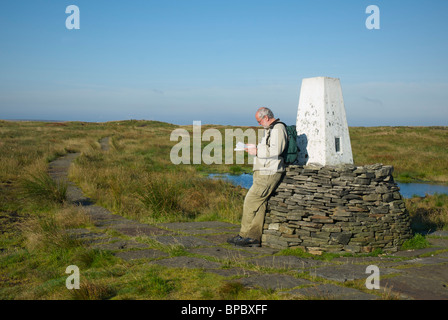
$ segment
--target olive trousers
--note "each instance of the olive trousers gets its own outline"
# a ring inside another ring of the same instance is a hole
[[[253,185],[249,190],[245,198],[240,232],[239,235],[244,238],[250,238],[261,241],[261,238],[266,210],[267,200],[273,191],[274,191],[283,175],[283,172],[275,173],[270,175],[264,174],[260,174],[260,171],[254,171],[253,178]]]

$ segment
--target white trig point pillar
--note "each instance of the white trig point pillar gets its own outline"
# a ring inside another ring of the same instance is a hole
[[[317,77],[302,79],[296,126],[298,138],[298,145],[300,149],[298,160],[299,164],[304,165],[315,165],[326,166],[346,164],[353,164],[353,158],[350,139],[343,98],[342,91],[339,79],[326,77]]]

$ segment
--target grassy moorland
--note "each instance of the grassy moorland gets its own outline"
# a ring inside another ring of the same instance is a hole
[[[353,127],[349,129],[354,158],[354,162],[358,165],[376,163],[390,164],[394,166],[394,177],[396,181],[405,182],[426,182],[448,183],[448,127]]]
[[[229,172],[238,173],[251,171],[246,157],[245,164],[204,165],[174,165],[170,159],[170,151],[177,141],[169,141],[173,129],[184,128],[191,132],[191,126],[181,127],[162,122],[133,120],[103,123],[66,122],[62,123],[0,121],[0,299],[106,299],[112,297],[119,299],[181,299],[186,297],[208,299],[272,299],[271,293],[260,291],[243,292],[242,288],[234,288],[215,280],[212,275],[189,271],[182,275],[172,274],[172,270],[140,265],[126,265],[107,252],[89,249],[67,236],[64,229],[81,227],[92,228],[92,224],[83,210],[65,203],[65,187],[54,183],[47,174],[48,163],[67,152],[80,152],[70,171],[70,177],[90,198],[115,213],[146,223],[217,220],[239,223],[245,190],[220,181],[203,178],[207,172]],[[379,127],[375,128],[350,128],[354,157],[357,165],[381,162],[395,166],[395,179],[403,181],[421,180],[448,183],[448,128]],[[442,229],[448,226],[448,199],[444,194],[430,197],[408,199],[407,205],[416,225]],[[64,287],[66,276],[62,271],[74,259],[79,262],[87,279],[85,289],[70,293]],[[105,136],[110,137],[110,151],[106,154],[102,152],[98,141]],[[215,126],[220,132],[231,127]],[[183,254],[181,250],[173,250],[172,255]],[[203,148],[211,142],[202,142]],[[206,282],[208,290],[201,289]],[[203,126],[203,131],[213,126]]]

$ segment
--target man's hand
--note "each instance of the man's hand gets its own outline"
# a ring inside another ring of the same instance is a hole
[[[251,155],[256,156],[257,154],[257,149],[256,145],[252,144],[247,144],[247,148],[245,148],[245,151],[249,153],[249,155]]]

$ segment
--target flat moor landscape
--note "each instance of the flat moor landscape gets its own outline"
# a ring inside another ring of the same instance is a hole
[[[223,280],[219,276],[192,269],[179,273],[176,268],[165,268],[136,261],[124,261],[108,251],[93,249],[68,236],[66,231],[80,228],[96,231],[95,226],[82,207],[67,203],[67,185],[53,180],[48,173],[49,163],[65,155],[75,153],[79,154],[70,166],[68,177],[91,200],[115,214],[137,222],[153,225],[168,223],[217,221],[239,225],[246,190],[221,180],[208,179],[209,173],[251,173],[251,166],[247,161],[243,164],[173,164],[170,158],[170,151],[177,142],[169,139],[174,129],[183,128],[192,132],[192,126],[180,126],[163,122],[140,120],[113,121],[104,123],[72,122],[0,121],[0,299],[281,299],[276,292],[261,289],[247,290]],[[448,184],[448,127],[349,127],[355,166],[379,163],[394,166],[394,181]],[[405,199],[415,237],[407,246],[423,247],[427,244],[424,231],[448,230],[448,195],[437,194]],[[82,270],[82,290],[69,291],[65,286],[67,275],[64,271],[75,260]],[[155,247],[171,256],[191,256],[181,245],[162,246],[146,236],[137,236],[134,241]],[[293,254],[317,259],[332,259],[338,256],[329,254],[318,257],[309,257],[306,253],[297,251]],[[203,125],[202,130],[213,128],[223,132],[233,126]],[[235,260],[227,263],[251,271],[255,268]],[[100,140],[107,137],[107,153],[103,149]],[[109,236],[119,236],[109,229]],[[211,142],[203,141],[202,148]]]

